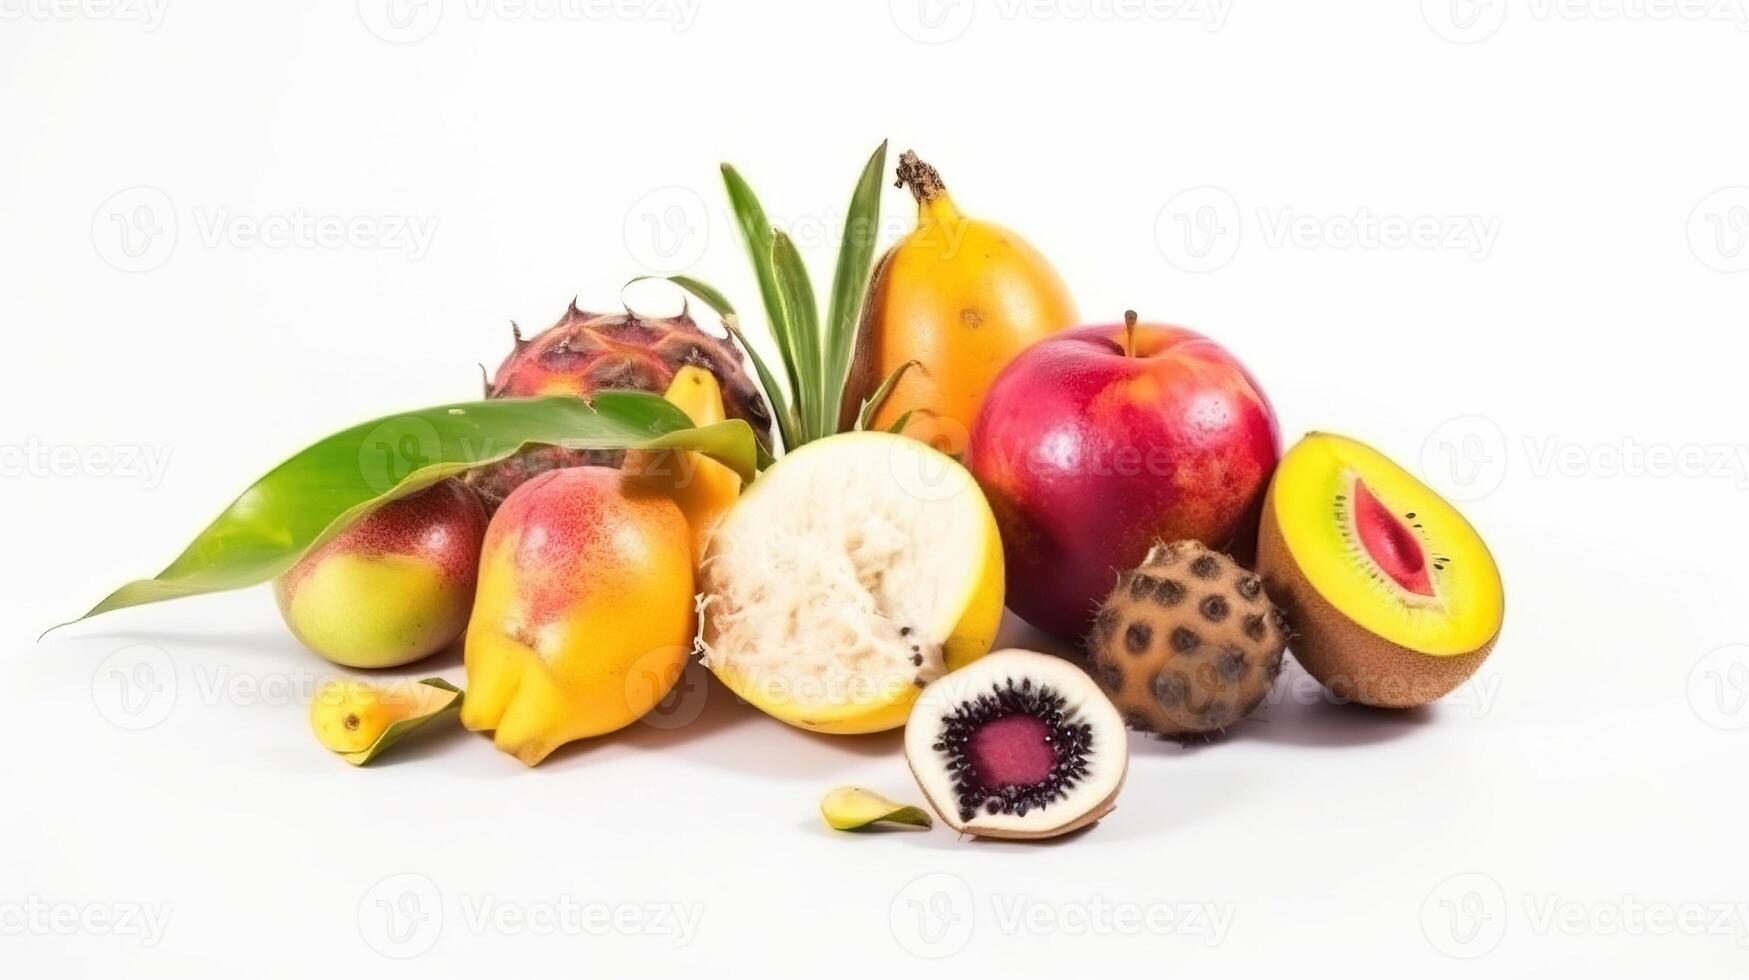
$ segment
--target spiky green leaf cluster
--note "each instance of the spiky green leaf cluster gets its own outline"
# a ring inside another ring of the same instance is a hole
[[[722,172],[730,203],[746,244],[783,373],[781,380],[743,334],[737,313],[720,290],[689,276],[673,276],[668,279],[709,305],[748,354],[776,420],[786,451],[839,431],[843,401],[872,268],[879,222],[881,177],[885,169],[886,145],[884,141],[868,159],[852,193],[842,242],[824,318],[799,251],[788,235],[772,226],[754,191],[732,165],[723,164]],[[890,382],[877,391],[875,402],[892,388]]]

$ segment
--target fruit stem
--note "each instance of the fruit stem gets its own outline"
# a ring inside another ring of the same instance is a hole
[[[1137,312],[1131,310],[1126,310],[1124,315],[1125,331],[1124,352],[1126,357],[1135,357],[1135,334],[1138,318]]]
[[[901,155],[896,171],[895,187],[908,187],[918,204],[927,204],[944,195],[945,187],[937,170],[921,160],[913,150],[906,150]]]

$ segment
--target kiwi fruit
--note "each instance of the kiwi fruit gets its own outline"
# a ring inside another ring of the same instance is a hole
[[[1498,569],[1483,539],[1455,508],[1395,463],[1367,445],[1339,435],[1312,432],[1284,454],[1267,493],[1259,531],[1258,571],[1268,592],[1284,609],[1292,628],[1291,652],[1307,671],[1336,696],[1377,707],[1404,708],[1427,704],[1447,694],[1473,675],[1495,646],[1503,619],[1505,594]]]

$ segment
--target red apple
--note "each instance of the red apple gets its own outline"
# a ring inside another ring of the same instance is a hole
[[[987,494],[999,525],[1006,555],[1008,607],[1032,625],[1068,641],[1083,638],[1099,603],[1111,592],[1118,572],[1138,566],[1153,540],[1196,539],[1248,562],[1264,494],[1280,453],[1278,424],[1268,399],[1240,362],[1207,337],[1179,327],[1136,323],[1131,312],[1123,324],[1080,327],[1041,341],[1021,353],[996,379],[972,428],[965,460]]]

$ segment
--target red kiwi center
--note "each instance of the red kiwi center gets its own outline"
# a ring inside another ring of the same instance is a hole
[[[967,752],[983,783],[991,789],[1006,786],[1025,786],[1043,782],[1050,776],[1057,762],[1057,754],[1051,743],[1051,729],[1043,720],[1030,715],[1016,714],[992,720],[979,727],[970,737]]]
[[[1378,500],[1362,480],[1356,478],[1354,486],[1355,502],[1354,517],[1359,538],[1363,547],[1373,562],[1401,588],[1413,594],[1430,597],[1435,594],[1427,568],[1426,556],[1418,539],[1408,526]]]

